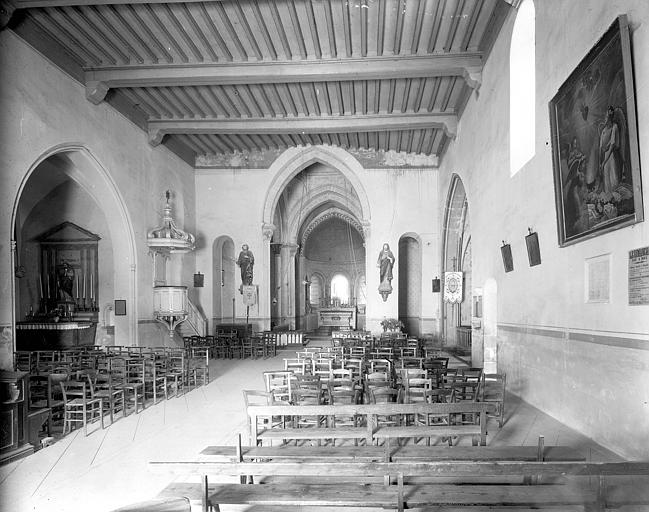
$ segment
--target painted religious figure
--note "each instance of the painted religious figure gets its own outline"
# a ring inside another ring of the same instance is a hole
[[[628,23],[622,16],[584,59],[561,87],[550,103],[553,137],[556,200],[559,226],[559,244],[563,245],[641,220],[642,216],[641,196],[636,197],[638,188],[639,168],[636,150],[636,139],[632,76],[630,68],[624,64],[625,44],[621,41],[628,38]]]
[[[383,247],[378,256],[377,265],[380,271],[380,284],[378,290],[385,302],[388,296],[392,291],[391,283],[393,276],[392,270],[395,260],[395,258],[388,244],[384,242]]]
[[[253,275],[254,257],[253,253],[249,250],[249,246],[247,244],[243,244],[236,263],[240,268],[241,275],[242,285],[252,285],[253,279]]]
[[[74,302],[73,287],[75,276],[75,271],[67,262],[63,262],[61,265],[57,266],[57,281],[60,301],[69,302]]]

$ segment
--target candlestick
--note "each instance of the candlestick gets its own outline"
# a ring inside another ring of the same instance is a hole
[[[94,297],[94,285],[93,287],[94,281],[94,276],[95,275],[91,274],[90,279],[90,296],[91,302]]]

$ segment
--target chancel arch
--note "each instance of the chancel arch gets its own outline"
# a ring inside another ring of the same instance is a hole
[[[348,302],[356,304],[355,284],[360,276],[365,274],[364,226],[369,216],[368,202],[356,175],[360,168],[355,159],[339,148],[319,147],[305,149],[299,159],[288,149],[273,165],[283,165],[270,186],[264,211],[265,223],[275,226],[270,249],[271,301],[272,305],[271,316],[273,325],[306,328],[318,325],[318,307],[329,307],[331,303],[331,279],[336,272],[343,271],[349,280]],[[321,275],[319,304],[314,306],[309,297],[309,277],[315,273]]]

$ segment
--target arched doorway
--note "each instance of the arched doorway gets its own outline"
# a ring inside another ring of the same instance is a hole
[[[399,241],[398,257],[397,259],[399,267],[399,295],[398,314],[399,318],[405,327],[405,331],[411,336],[419,336],[421,333],[421,284],[422,280],[421,257],[421,249],[419,239],[414,235],[403,235]]]
[[[52,265],[66,262],[75,270],[71,293],[74,306],[97,321],[99,327],[95,341],[104,344],[116,343],[128,345],[138,344],[136,258],[134,233],[124,201],[107,171],[86,147],[76,145],[62,145],[44,153],[31,167],[25,175],[15,199],[11,223],[14,235],[15,247],[12,255],[15,265],[22,265],[26,271],[22,277],[16,276],[12,296],[16,321],[24,319],[25,309],[45,315],[42,297],[47,294],[47,276],[43,276],[43,264],[39,255],[38,234],[48,234],[48,228],[67,230],[72,224],[78,232],[86,232],[99,237],[96,263],[74,247],[67,247],[63,238]],[[115,297],[126,299],[126,315],[118,317],[111,315]]]
[[[214,271],[213,280],[213,324],[224,323],[235,323],[235,296],[236,270],[234,242],[229,236],[221,236],[214,241],[212,254]]]
[[[459,176],[455,175],[452,178],[446,205],[443,229],[443,243],[442,272],[453,272],[458,271],[463,273],[463,288],[462,301],[458,303],[452,303],[442,302],[442,338],[447,346],[455,349],[463,353],[470,354],[471,350],[471,242],[469,215],[469,207],[464,186]]]

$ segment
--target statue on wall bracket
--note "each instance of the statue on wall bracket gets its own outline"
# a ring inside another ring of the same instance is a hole
[[[253,278],[254,256],[252,252],[247,244],[243,244],[236,263],[240,268],[242,285],[240,287],[240,292],[243,293],[243,286],[252,286]]]
[[[380,270],[380,283],[378,290],[383,299],[384,302],[387,301],[388,296],[392,293],[393,289],[391,285],[391,281],[393,277],[392,271],[395,260],[395,258],[388,244],[384,243],[379,255],[377,262],[377,266]]]

